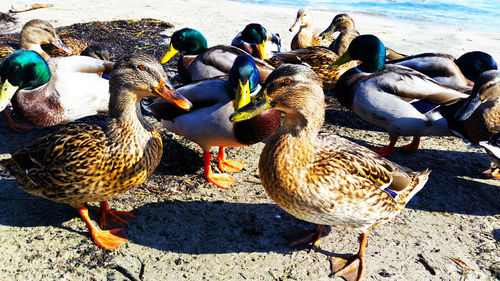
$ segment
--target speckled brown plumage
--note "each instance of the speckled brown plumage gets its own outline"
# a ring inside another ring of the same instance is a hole
[[[335,53],[327,48],[319,47],[307,47],[307,48],[286,52],[277,53],[272,57],[266,61],[275,67],[285,63],[299,64],[303,64],[310,67],[323,81],[323,86],[326,91],[334,88],[340,76],[348,70],[358,65],[359,61],[351,61],[345,64],[332,68],[329,67],[340,57]]]
[[[276,69],[268,78],[263,90],[252,101],[249,105],[237,111],[242,113],[255,112],[256,104],[261,104],[268,100],[265,104],[286,113],[282,125],[266,144],[260,157],[259,166],[259,174],[264,188],[273,201],[286,211],[298,218],[317,224],[336,224],[350,226],[360,231],[366,243],[366,232],[374,226],[389,220],[403,209],[406,204],[424,185],[428,178],[429,171],[415,172],[391,162],[368,149],[335,135],[318,133],[324,121],[325,103],[320,79],[306,67],[299,65],[283,65]],[[364,243],[357,258],[363,261]],[[358,275],[358,281],[362,274],[362,265]],[[238,122],[237,112],[232,119]],[[320,244],[318,235],[315,245]]]
[[[142,183],[154,170],[160,161],[162,153],[162,141],[160,135],[144,118],[140,112],[139,102],[141,98],[149,95],[164,96],[173,95],[173,88],[166,80],[166,75],[160,64],[153,58],[142,55],[126,56],[116,63],[110,79],[110,93],[109,116],[92,116],[64,125],[56,132],[41,138],[25,147],[13,152],[11,158],[0,161],[0,165],[7,169],[18,181],[22,189],[31,194],[47,198],[56,202],[65,203],[82,210],[84,202],[106,201]],[[95,236],[93,227],[88,225],[97,244],[105,248]],[[183,99],[184,105],[189,105],[187,101]],[[118,248],[119,244],[108,248]]]

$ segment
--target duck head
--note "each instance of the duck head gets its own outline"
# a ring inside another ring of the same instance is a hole
[[[299,28],[308,27],[312,26],[313,22],[313,18],[312,14],[308,8],[301,8],[297,13],[296,19],[292,26],[289,29],[290,33],[296,30],[297,25]]]
[[[466,78],[474,82],[475,82],[478,76],[485,71],[490,70],[494,70],[498,69],[498,65],[492,56],[484,52],[478,51],[474,51],[472,52],[468,52],[462,55],[462,56],[455,60],[455,63],[460,69]]]
[[[169,81],[165,72],[160,64],[156,59],[144,54],[134,54],[122,57],[115,65],[109,79],[110,89],[110,98],[109,115],[120,114],[123,112],[123,108],[132,102],[137,103],[144,97],[153,96],[160,97],[173,104],[188,111],[191,107],[191,103],[176,91]]]
[[[329,36],[335,32],[335,31],[342,32],[343,30],[350,29],[355,29],[355,25],[353,19],[347,14],[337,14],[333,19],[331,23],[331,24],[319,35],[324,38]]]
[[[267,38],[267,31],[261,24],[255,23],[251,23],[246,26],[241,33],[241,39],[246,42],[256,45],[259,53],[259,57],[266,60],[267,54],[265,50]]]
[[[45,60],[37,52],[28,50],[17,50],[3,59],[0,65],[0,74],[3,82],[1,86],[0,99],[0,110],[4,110],[13,96],[18,90],[23,89],[29,90],[34,89],[48,82],[51,76],[51,71]]]
[[[247,54],[242,54],[237,57],[234,62],[229,74],[229,82],[232,86],[235,92],[235,103],[234,105],[235,109],[239,109],[250,102],[250,97],[251,93],[257,90],[259,86],[260,75],[255,63],[253,57]]]
[[[201,32],[197,30],[189,28],[184,28],[174,32],[171,38],[170,44],[167,52],[161,60],[161,64],[168,62],[172,57],[180,51],[184,51],[186,55],[196,55],[200,53],[208,48],[206,39]]]
[[[468,119],[481,104],[483,102],[490,98],[494,98],[500,96],[500,70],[490,70],[484,72],[478,76],[472,90],[471,95],[467,99],[466,103],[456,112],[454,116],[456,120],[461,121]]]
[[[379,71],[383,69],[385,64],[385,60],[386,50],[384,44],[376,36],[372,35],[361,35],[352,40],[347,50],[336,62],[329,66],[330,70],[331,69],[348,62],[352,60],[360,60],[361,64],[357,68],[362,71],[371,73]]]
[[[26,49],[35,50],[39,53],[46,58],[48,58],[48,56],[42,49],[40,45],[43,44],[51,44],[68,54],[71,55],[72,51],[64,44],[56,33],[54,27],[48,22],[43,20],[35,19],[28,22],[24,25],[20,34],[20,45],[22,49]]]
[[[315,119],[310,117],[319,115],[322,109],[324,115],[324,96],[322,86],[322,80],[307,66],[291,64],[285,64],[275,69],[269,76],[258,94],[253,97],[247,105],[235,111],[230,117],[231,122],[239,122],[250,119],[267,109],[272,108],[284,112],[286,116],[283,126],[287,125],[294,126],[298,123],[306,122],[307,119],[311,120]],[[317,119],[320,127],[322,123],[322,119]]]

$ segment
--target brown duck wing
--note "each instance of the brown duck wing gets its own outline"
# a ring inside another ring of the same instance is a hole
[[[62,196],[67,193],[74,193],[77,188],[89,178],[99,178],[106,172],[103,168],[106,162],[105,156],[109,153],[105,148],[108,147],[103,128],[101,126],[82,123],[74,123],[63,127],[56,132],[37,140],[24,148],[17,151],[12,154],[12,159],[19,168],[15,171],[11,171],[17,178],[24,175],[25,179],[41,189],[42,195],[52,199],[55,197]]]

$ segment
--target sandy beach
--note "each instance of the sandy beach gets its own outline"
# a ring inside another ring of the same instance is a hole
[[[165,151],[160,166],[141,188],[136,188],[110,201],[111,208],[135,212],[137,218],[127,226],[130,242],[113,252],[100,249],[93,243],[85,225],[71,207],[32,196],[19,189],[15,181],[0,180],[0,281],[7,280],[344,280],[330,277],[330,256],[354,254],[358,248],[358,236],[353,229],[332,225],[317,251],[309,252],[307,247],[296,248],[288,247],[282,233],[293,229],[314,227],[308,223],[296,219],[273,204],[258,181],[258,158],[264,144],[228,149],[228,158],[246,161],[247,165],[242,173],[235,174],[236,184],[230,189],[224,190],[207,183],[202,176],[201,148],[191,142],[166,131],[153,119],[149,119],[163,135]],[[365,280],[498,280],[500,276],[500,182],[483,178],[479,171],[489,166],[489,159],[483,150],[454,137],[423,137],[420,150],[413,154],[406,154],[397,149],[392,161],[416,170],[431,169],[432,173],[426,186],[408,205],[406,209],[391,221],[374,229],[368,236]],[[55,6],[16,14],[17,24],[0,25],[1,33],[19,32],[24,22],[36,18],[48,20],[56,27],[91,21],[152,18],[170,22],[175,28],[166,29],[163,34],[169,37],[176,29],[187,27],[198,29],[206,36],[209,45],[226,44],[248,23],[258,22],[282,37],[283,49],[288,50],[294,33],[287,31],[295,19],[297,9],[265,6],[226,1],[190,0],[162,1],[158,0],[136,1],[59,0],[36,3],[51,3]],[[487,52],[500,62],[500,34],[463,30],[458,27],[421,22],[407,22],[395,21],[383,16],[351,13],[360,34],[374,33],[388,46],[402,53],[444,52],[457,56],[469,51],[479,50]],[[323,131],[337,134],[367,146],[382,146],[388,144],[388,135],[339,107],[330,99]],[[36,130],[26,133],[11,132],[2,116],[0,120],[0,158],[6,158],[9,152],[44,134],[47,130]],[[344,11],[316,10],[311,6],[317,31],[322,31],[336,14]],[[0,5],[0,12],[7,12],[11,7],[34,3],[30,1],[3,1]],[[97,203],[90,203],[91,217],[96,218]],[[175,76],[175,69],[169,64],[166,72]],[[169,45],[167,39],[161,48]]]

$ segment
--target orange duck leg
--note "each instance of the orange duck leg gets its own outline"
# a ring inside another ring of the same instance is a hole
[[[291,232],[286,234],[286,236],[298,236],[296,235],[302,236],[288,244],[290,245],[288,246],[295,246],[312,242],[312,250],[316,250],[319,246],[321,237],[326,234],[325,230],[324,225],[317,224],[314,229],[296,232]]]
[[[24,125],[14,122],[10,116],[9,115],[6,109],[5,110],[4,108],[3,113],[6,119],[8,126],[13,130],[17,132],[22,132],[32,129]]]
[[[371,148],[371,150],[375,152],[381,156],[386,157],[391,156],[394,152],[394,148],[396,143],[398,139],[398,137],[392,137],[391,136],[389,145],[385,148],[381,149],[382,148]]]
[[[107,201],[102,201],[98,210],[99,214],[101,212],[100,225],[102,229],[117,228],[125,227],[128,222],[136,217],[133,213],[124,211],[111,210],[108,205]]]
[[[246,163],[239,161],[232,160],[228,160],[225,158],[225,154],[224,147],[220,146],[218,155],[216,159],[217,160],[219,169],[223,172],[240,172],[242,168],[246,165]]]
[[[224,189],[230,188],[231,184],[234,182],[234,178],[226,174],[222,173],[213,173],[211,167],[211,156],[210,152],[204,152],[203,154],[204,166],[204,175],[207,180],[212,183]]]
[[[88,213],[88,209],[85,207],[83,207],[78,210],[81,216],[89,229],[95,243],[100,247],[107,250],[114,250],[118,249],[121,244],[128,242],[127,234],[124,230],[120,228],[108,230],[98,230],[91,220]]]
[[[365,254],[367,239],[367,233],[361,233],[360,236],[361,240],[359,249],[358,254],[349,259],[345,259],[337,257],[331,258],[331,267],[332,273],[336,276],[340,276],[344,278],[348,281],[358,281],[362,278],[364,271],[364,262]]]

